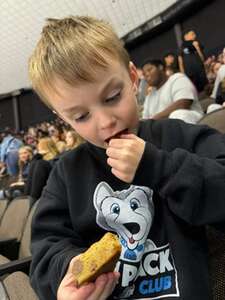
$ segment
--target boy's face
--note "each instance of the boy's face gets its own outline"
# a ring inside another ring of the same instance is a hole
[[[129,72],[122,64],[114,60],[110,62],[108,69],[104,70],[96,69],[96,81],[92,83],[89,82],[81,83],[76,86],[71,86],[59,79],[54,80],[58,93],[51,91],[46,92],[49,102],[62,119],[71,125],[80,136],[91,143],[102,148],[106,148],[111,137],[117,136],[123,132],[132,132],[136,129],[138,122],[138,110],[136,98],[137,84],[138,78],[135,66],[130,62]]]

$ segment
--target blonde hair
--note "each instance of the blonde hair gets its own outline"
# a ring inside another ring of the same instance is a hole
[[[49,160],[54,158],[55,156],[59,154],[59,151],[58,151],[55,143],[51,138],[47,137],[43,138],[41,138],[38,143],[38,152],[43,155],[43,159],[45,160]]]
[[[29,160],[31,160],[33,156],[33,151],[32,147],[28,146],[23,146],[19,148],[18,152],[19,156],[21,152],[24,151],[28,152],[29,156]],[[19,167],[23,165],[23,163],[19,158],[18,164],[19,162]]]
[[[33,157],[33,151],[32,147],[28,146],[21,146],[18,151],[19,156],[23,150],[24,151],[28,152],[29,156],[29,160],[30,162]],[[19,181],[23,181],[22,175],[23,169],[23,168],[25,164],[20,158],[20,156],[18,162],[19,170],[18,179]]]
[[[73,139],[73,143],[72,145],[68,145],[68,143],[66,149],[69,150],[71,150],[75,148],[80,145],[80,144],[84,142],[84,139],[77,134],[74,130],[68,130],[66,134],[66,137],[68,133],[70,133]]]
[[[122,41],[118,37],[109,24],[104,21],[87,16],[72,16],[61,19],[49,19],[42,31],[41,37],[32,55],[29,60],[29,75],[34,89],[48,106],[49,104],[44,91],[49,88],[57,92],[54,82],[55,77],[61,79],[70,85],[75,85],[81,82],[93,82],[96,78],[96,68],[106,69],[110,64],[110,59],[117,59],[129,70],[129,56],[123,45]]]
[[[27,146],[21,146],[18,151],[19,153],[25,150],[26,151],[28,152],[30,156],[29,155],[30,160],[33,156],[33,151],[32,147],[25,145]]]

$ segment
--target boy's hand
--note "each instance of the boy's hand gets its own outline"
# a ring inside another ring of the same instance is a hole
[[[106,153],[108,156],[107,162],[112,168],[111,170],[114,175],[123,181],[129,183],[133,181],[135,174],[144,151],[145,145],[145,141],[133,134],[123,134],[119,138],[111,139],[107,148]]]
[[[114,289],[118,281],[120,273],[114,272],[103,274],[98,277],[94,283],[90,283],[79,288],[77,287],[74,279],[74,275],[71,273],[72,265],[74,261],[77,257],[72,259],[67,273],[63,279],[58,289],[57,294],[57,300],[106,300],[110,296]]]

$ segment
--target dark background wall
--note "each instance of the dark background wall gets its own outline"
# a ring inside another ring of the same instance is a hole
[[[136,65],[136,66],[140,66],[146,58],[150,57],[148,56],[154,57],[158,57],[158,58],[164,55],[168,50],[172,50],[172,51],[177,48],[176,39],[173,27],[171,27],[171,28],[152,38],[144,41],[135,47],[128,49],[131,59]]]
[[[20,129],[25,129],[30,126],[44,121],[48,121],[52,120],[56,117],[47,106],[42,103],[37,95],[30,90],[23,91],[22,89],[20,96],[17,96],[19,125]],[[16,125],[14,119],[13,102],[12,97],[8,97],[4,99],[0,99],[0,130],[2,130],[8,126],[14,129]]]
[[[12,100],[11,98],[8,98],[0,100],[0,130],[8,126],[12,128],[15,126],[14,121],[13,109]]]
[[[31,125],[45,121],[51,120],[56,117],[55,116],[48,107],[41,102],[37,94],[32,92],[33,91],[26,91],[21,94],[18,98],[19,113],[20,121],[20,125],[23,129]]]
[[[221,50],[225,45],[225,37],[224,33],[225,23],[225,0],[220,0],[206,1],[202,0],[202,8],[200,4],[195,10],[195,8],[188,10],[186,14],[183,12],[182,16],[178,16],[173,22],[169,22],[166,27],[164,26],[160,29],[156,29],[149,33],[142,40],[127,46],[127,49],[130,54],[131,58],[138,66],[144,62],[149,56],[154,57],[162,58],[165,52],[170,51],[179,51],[177,46],[174,28],[174,24],[176,23],[180,24],[182,30],[185,31],[191,29],[195,30],[201,43],[203,44],[206,55],[214,54]]]

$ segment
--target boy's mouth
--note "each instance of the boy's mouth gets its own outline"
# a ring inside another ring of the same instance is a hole
[[[128,134],[128,128],[125,129],[118,132],[114,135],[106,139],[105,142],[108,144],[112,138],[113,139],[120,138],[120,136],[124,134]]]

